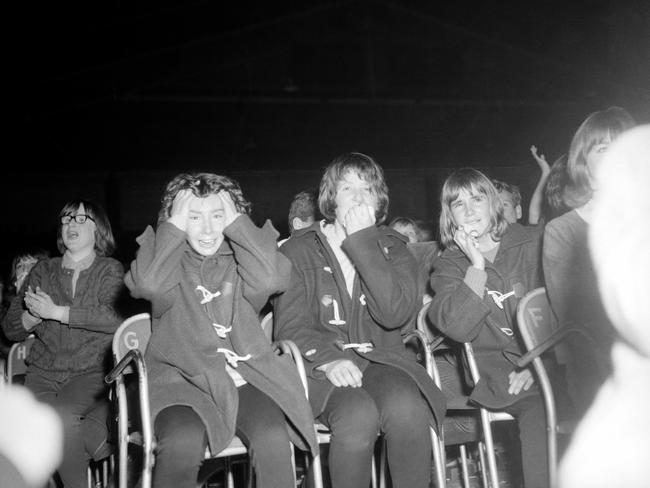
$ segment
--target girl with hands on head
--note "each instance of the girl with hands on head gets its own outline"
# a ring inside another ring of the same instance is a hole
[[[276,355],[260,325],[259,314],[271,295],[282,292],[286,288],[290,271],[290,262],[277,251],[277,232],[269,222],[259,229],[249,218],[250,204],[244,197],[238,183],[230,178],[210,173],[184,174],[173,177],[165,189],[156,231],[149,226],[138,239],[139,249],[124,280],[133,297],[151,301],[152,333],[145,355],[149,376],[151,406],[157,445],[153,484],[157,488],[197,487],[202,484],[198,477],[207,446],[214,455],[223,450],[237,434],[247,446],[255,472],[256,486],[262,488],[295,488],[290,442],[304,450],[317,451],[312,414],[297,370],[291,362]]]
[[[502,201],[493,183],[480,171],[470,168],[463,168],[450,175],[443,185],[441,197],[440,234],[445,249],[435,263],[431,279],[433,298],[427,316],[440,332],[458,343],[472,342],[481,378],[477,385],[470,385],[470,400],[491,409],[509,412],[518,420],[522,453],[524,481],[526,488],[547,486],[546,440],[543,404],[530,369],[517,369],[511,358],[523,354],[517,335],[516,310],[519,300],[529,291],[542,285],[540,269],[541,229],[506,222]],[[467,389],[461,372],[457,368],[447,375],[443,375],[443,390],[451,396],[463,397]]]
[[[117,302],[122,291],[124,270],[122,264],[111,256],[115,248],[115,242],[109,220],[101,207],[90,200],[71,200],[63,206],[58,216],[57,243],[61,256],[40,259],[29,272],[25,282],[12,302],[2,324],[7,337],[15,341],[22,341],[30,334],[34,334],[35,341],[26,360],[28,367],[24,383],[40,400],[53,406],[62,418],[64,427],[64,455],[58,472],[65,488],[87,487],[87,463],[90,457],[98,460],[110,454],[107,449],[109,407],[107,386],[104,382],[113,334],[123,319],[116,310]]]
[[[292,262],[291,280],[286,291],[273,300],[276,338],[293,340],[302,351],[309,378],[309,397],[315,417],[331,429],[332,437],[329,452],[329,468],[333,488],[357,488],[370,485],[371,461],[378,433],[382,432],[388,444],[388,461],[393,485],[397,488],[428,488],[431,469],[431,449],[429,425],[437,429],[445,413],[444,398],[424,369],[402,343],[402,330],[413,320],[419,309],[416,261],[406,246],[407,238],[383,224],[388,210],[388,191],[381,167],[369,156],[359,153],[346,153],[336,158],[326,169],[320,183],[319,206],[324,219],[295,233],[280,249]]]

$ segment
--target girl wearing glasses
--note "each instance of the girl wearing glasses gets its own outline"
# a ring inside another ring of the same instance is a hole
[[[6,336],[13,341],[22,341],[33,333],[35,341],[26,360],[27,366],[25,384],[40,400],[52,405],[64,420],[64,455],[58,472],[65,488],[87,487],[86,472],[89,456],[99,459],[105,456],[106,416],[108,411],[106,385],[103,380],[112,336],[122,320],[115,308],[117,299],[123,288],[124,269],[119,260],[109,257],[116,246],[109,221],[102,208],[89,200],[73,200],[65,204],[59,215],[57,246],[61,256],[44,259],[36,263],[12,302],[2,324]]]

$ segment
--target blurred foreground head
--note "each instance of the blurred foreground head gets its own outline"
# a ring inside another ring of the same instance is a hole
[[[613,323],[627,342],[645,356],[650,358],[650,305],[647,300],[650,295],[650,258],[650,124],[638,126],[625,132],[611,144],[596,175],[598,189],[594,194],[594,211],[589,237],[589,244],[597,274],[600,292],[605,308]]]

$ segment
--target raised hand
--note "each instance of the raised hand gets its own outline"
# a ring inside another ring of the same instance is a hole
[[[344,218],[343,226],[347,235],[351,234],[358,231],[375,225],[376,220],[375,209],[369,205],[362,204],[360,205],[355,205],[349,209]]]
[[[237,209],[235,204],[232,199],[230,193],[222,189],[218,194],[221,199],[223,203],[224,216],[225,226],[227,226],[233,222],[240,214]]]
[[[543,154],[539,155],[537,149],[536,145],[531,145],[530,149],[531,153],[539,166],[543,173],[550,172],[550,166]]]
[[[473,266],[481,270],[485,268],[485,258],[479,249],[479,245],[477,239],[476,231],[470,230],[468,233],[463,226],[459,226],[454,234],[454,240],[460,249],[470,260]]]
[[[186,232],[188,223],[190,202],[192,199],[196,198],[191,190],[180,190],[176,195],[172,204],[171,215],[168,221],[181,230]]]

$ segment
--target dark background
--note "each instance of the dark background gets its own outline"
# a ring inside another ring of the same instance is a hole
[[[118,257],[128,263],[135,249],[134,238],[155,219],[165,182],[180,171],[204,170],[236,177],[253,206],[253,217],[259,224],[269,217],[283,235],[287,235],[286,214],[293,193],[317,185],[323,168],[337,154],[353,150],[373,155],[385,169],[391,193],[390,217],[402,215],[424,220],[434,226],[440,209],[437,202],[441,183],[452,168],[474,165],[492,176],[521,185],[526,206],[539,174],[528,148],[534,143],[551,162],[566,151],[573,132],[589,113],[615,104],[624,107],[640,122],[650,122],[650,4],[647,0],[515,1],[279,1],[257,2],[177,1],[74,1],[60,2],[16,2],[5,8],[6,44],[5,74],[8,127],[0,191],[2,218],[2,270],[7,270],[14,253],[34,245],[55,251],[56,215],[67,198],[90,197],[106,206],[119,242]]]

